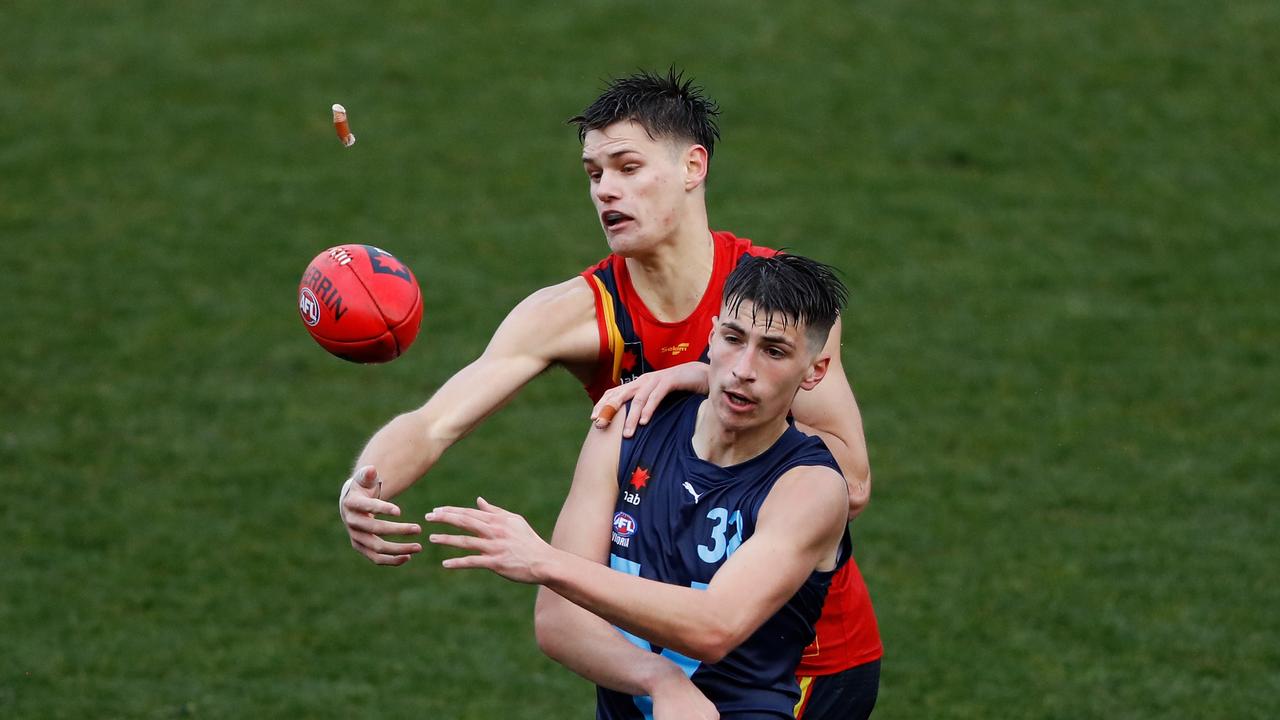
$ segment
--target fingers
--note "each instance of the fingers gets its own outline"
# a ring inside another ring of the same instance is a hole
[[[354,476],[357,485],[370,490],[374,489],[377,484],[377,473],[375,467],[371,465],[361,467],[357,470]]]
[[[591,418],[597,427],[603,428],[609,425],[619,408],[636,395],[640,387],[645,384],[646,378],[643,376],[636,381],[611,388],[604,393],[593,408]]]
[[[422,550],[422,546],[416,543],[390,543],[368,532],[350,532],[352,547],[374,563],[381,565],[400,565],[405,563],[415,554]]]
[[[649,394],[641,408],[640,412],[636,413],[636,422],[640,425],[646,425],[670,390],[666,385]],[[629,430],[626,434],[629,438],[636,428],[628,417],[628,426]]]
[[[484,555],[470,555],[454,558],[449,558],[442,561],[442,567],[449,569],[460,569],[493,568],[493,563],[491,559]]]
[[[438,533],[434,533],[428,536],[428,541],[436,545],[446,546],[464,550],[483,552],[485,547],[483,539],[468,535],[457,535]]]
[[[646,424],[659,403],[671,390],[670,384],[663,379],[662,371],[648,374],[632,382],[612,388],[604,394],[593,409],[592,418],[597,429],[608,427],[620,409],[630,400],[632,409],[625,414],[624,437],[631,437],[639,424]]]
[[[656,383],[643,393],[638,393],[633,400],[631,408],[625,419],[623,435],[628,438],[632,437],[640,424],[647,424],[651,415],[669,391],[668,387],[662,383]]]
[[[349,529],[356,530],[381,536],[408,536],[417,535],[422,532],[421,527],[415,524],[407,523],[398,523],[380,520],[363,515],[357,514],[349,517],[347,524]]]
[[[618,408],[610,404],[605,404],[593,418],[597,427],[602,428],[606,427],[610,424],[617,412]]]
[[[447,569],[487,568],[491,566],[484,554],[489,547],[487,538],[488,532],[491,528],[488,521],[495,511],[499,512],[502,510],[478,496],[477,503],[480,509],[453,507],[436,508],[424,517],[429,521],[449,525],[473,534],[459,535],[441,533],[433,533],[428,536],[429,543],[474,552],[478,554],[446,559],[442,561],[442,566]]]
[[[484,511],[475,509],[449,506],[436,508],[425,516],[426,521],[444,524],[478,535],[484,533],[489,527],[488,519],[492,515]]]
[[[626,414],[623,429],[623,436],[629,438],[633,436],[639,425],[647,424],[653,413],[661,402],[671,390],[671,385],[663,379],[642,379],[629,384],[637,386],[633,394],[630,408]]]
[[[410,561],[411,555],[385,555],[369,552],[357,547],[357,549],[371,561],[378,565],[391,566],[400,566]]]
[[[476,554],[444,559],[441,565],[447,569],[494,568],[496,561],[484,553],[491,550],[490,541],[470,535],[458,535],[435,533],[428,536],[428,540],[434,544],[472,552]]]
[[[393,516],[397,517],[401,515],[401,509],[395,504],[359,494],[349,494],[342,502],[343,508],[349,513],[361,513]]]

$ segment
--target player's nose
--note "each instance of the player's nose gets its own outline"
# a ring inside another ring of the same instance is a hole
[[[742,381],[752,381],[755,377],[755,370],[753,360],[753,353],[747,352],[742,352],[737,355],[732,365],[731,371],[735,377]]]
[[[617,182],[613,173],[604,172],[596,184],[595,193],[598,200],[602,202],[607,202],[618,199],[621,197]]]

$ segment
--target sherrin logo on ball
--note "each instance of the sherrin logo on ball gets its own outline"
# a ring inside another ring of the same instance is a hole
[[[418,282],[410,269],[387,251],[370,245],[344,244],[323,251],[314,258],[305,271],[299,284],[299,313],[313,339],[333,355],[352,362],[363,363],[387,362],[404,353],[416,339],[422,316],[422,298]]]

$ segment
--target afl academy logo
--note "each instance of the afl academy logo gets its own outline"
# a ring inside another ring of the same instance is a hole
[[[613,528],[615,533],[622,537],[631,537],[634,533],[636,528],[636,524],[633,518],[628,514],[624,512],[617,512],[614,517],[613,524]]]
[[[306,287],[301,289],[299,299],[299,311],[305,323],[309,326],[315,327],[320,322],[320,305],[316,297],[310,288]]]
[[[629,514],[620,511],[614,514],[613,523],[612,541],[617,544],[623,547],[629,547],[630,539],[635,533],[636,529],[636,522]]]

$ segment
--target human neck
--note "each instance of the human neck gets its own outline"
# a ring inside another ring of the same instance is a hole
[[[715,410],[710,399],[705,399],[698,410],[692,442],[695,453],[701,459],[721,467],[736,465],[752,459],[769,449],[787,429],[788,424],[784,416],[758,426],[736,431],[725,428]]]
[[[631,283],[646,307],[660,320],[667,322],[677,322],[689,316],[699,304],[711,278],[715,256],[713,240],[704,213],[685,222],[668,238],[643,255],[625,258]]]

